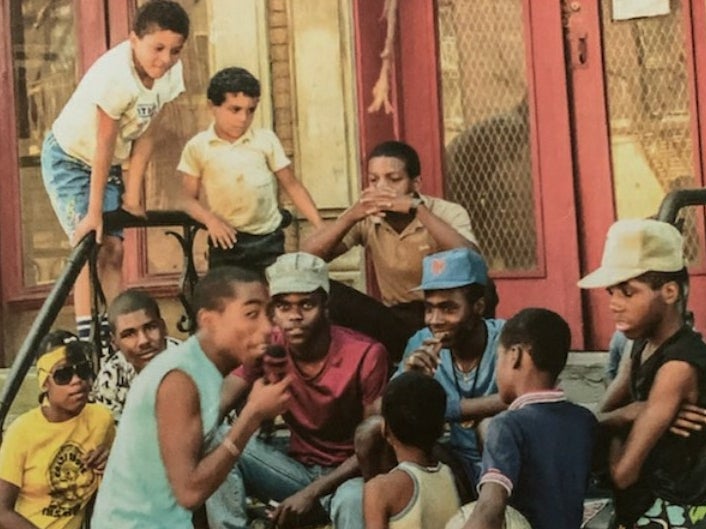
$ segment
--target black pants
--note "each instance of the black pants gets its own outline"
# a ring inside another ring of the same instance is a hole
[[[388,307],[379,301],[341,282],[332,280],[329,301],[329,315],[332,323],[353,329],[369,336],[382,343],[387,349],[391,366],[401,360],[408,339],[418,330],[424,326],[424,307],[421,301],[402,305],[395,307]]]
[[[262,235],[254,235],[238,231],[236,244],[230,249],[215,248],[209,240],[209,250],[208,259],[209,269],[224,266],[235,266],[255,270],[263,270],[268,266],[274,263],[278,256],[284,254],[284,233],[282,229],[278,229],[271,233]]]

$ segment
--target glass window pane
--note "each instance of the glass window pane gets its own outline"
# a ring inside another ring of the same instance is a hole
[[[40,169],[40,154],[43,138],[76,85],[76,43],[72,0],[11,0],[11,19],[10,19],[20,173],[23,279],[25,286],[36,286],[54,281],[63,268],[65,259],[69,252],[69,243],[56,218],[43,185]]]

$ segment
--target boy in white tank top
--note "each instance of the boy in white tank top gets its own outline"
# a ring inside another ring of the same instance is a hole
[[[431,453],[434,444],[443,431],[445,421],[446,393],[436,380],[419,372],[409,371],[391,380],[382,398],[383,435],[394,451],[399,465],[386,474],[378,475],[366,483],[364,489],[364,512],[366,529],[429,529],[443,527],[461,506],[450,468],[434,459]]]

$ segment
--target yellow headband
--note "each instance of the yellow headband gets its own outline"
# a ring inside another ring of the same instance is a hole
[[[51,372],[52,369],[57,363],[66,359],[67,350],[66,346],[61,346],[41,356],[37,362],[37,375],[40,392],[44,391],[44,385]]]

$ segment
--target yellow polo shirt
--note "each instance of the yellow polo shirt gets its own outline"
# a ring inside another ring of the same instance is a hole
[[[348,249],[358,245],[364,246],[372,259],[378,284],[381,292],[383,303],[388,306],[423,299],[423,292],[410,290],[420,285],[422,273],[422,261],[425,256],[442,250],[421,222],[416,218],[399,234],[385,221],[377,223],[367,217],[354,225],[344,238],[342,244]],[[425,205],[429,211],[444,221],[471,242],[477,242],[472,232],[468,213],[462,206],[442,199],[422,196]]]
[[[264,129],[250,129],[236,141],[231,143],[218,137],[212,124],[208,129],[194,136],[184,148],[178,168],[181,172],[199,178],[207,207],[228,221],[239,231],[255,234],[271,233],[280,225],[282,218],[278,208],[277,183],[274,173],[290,164],[279,139],[272,131]]]

